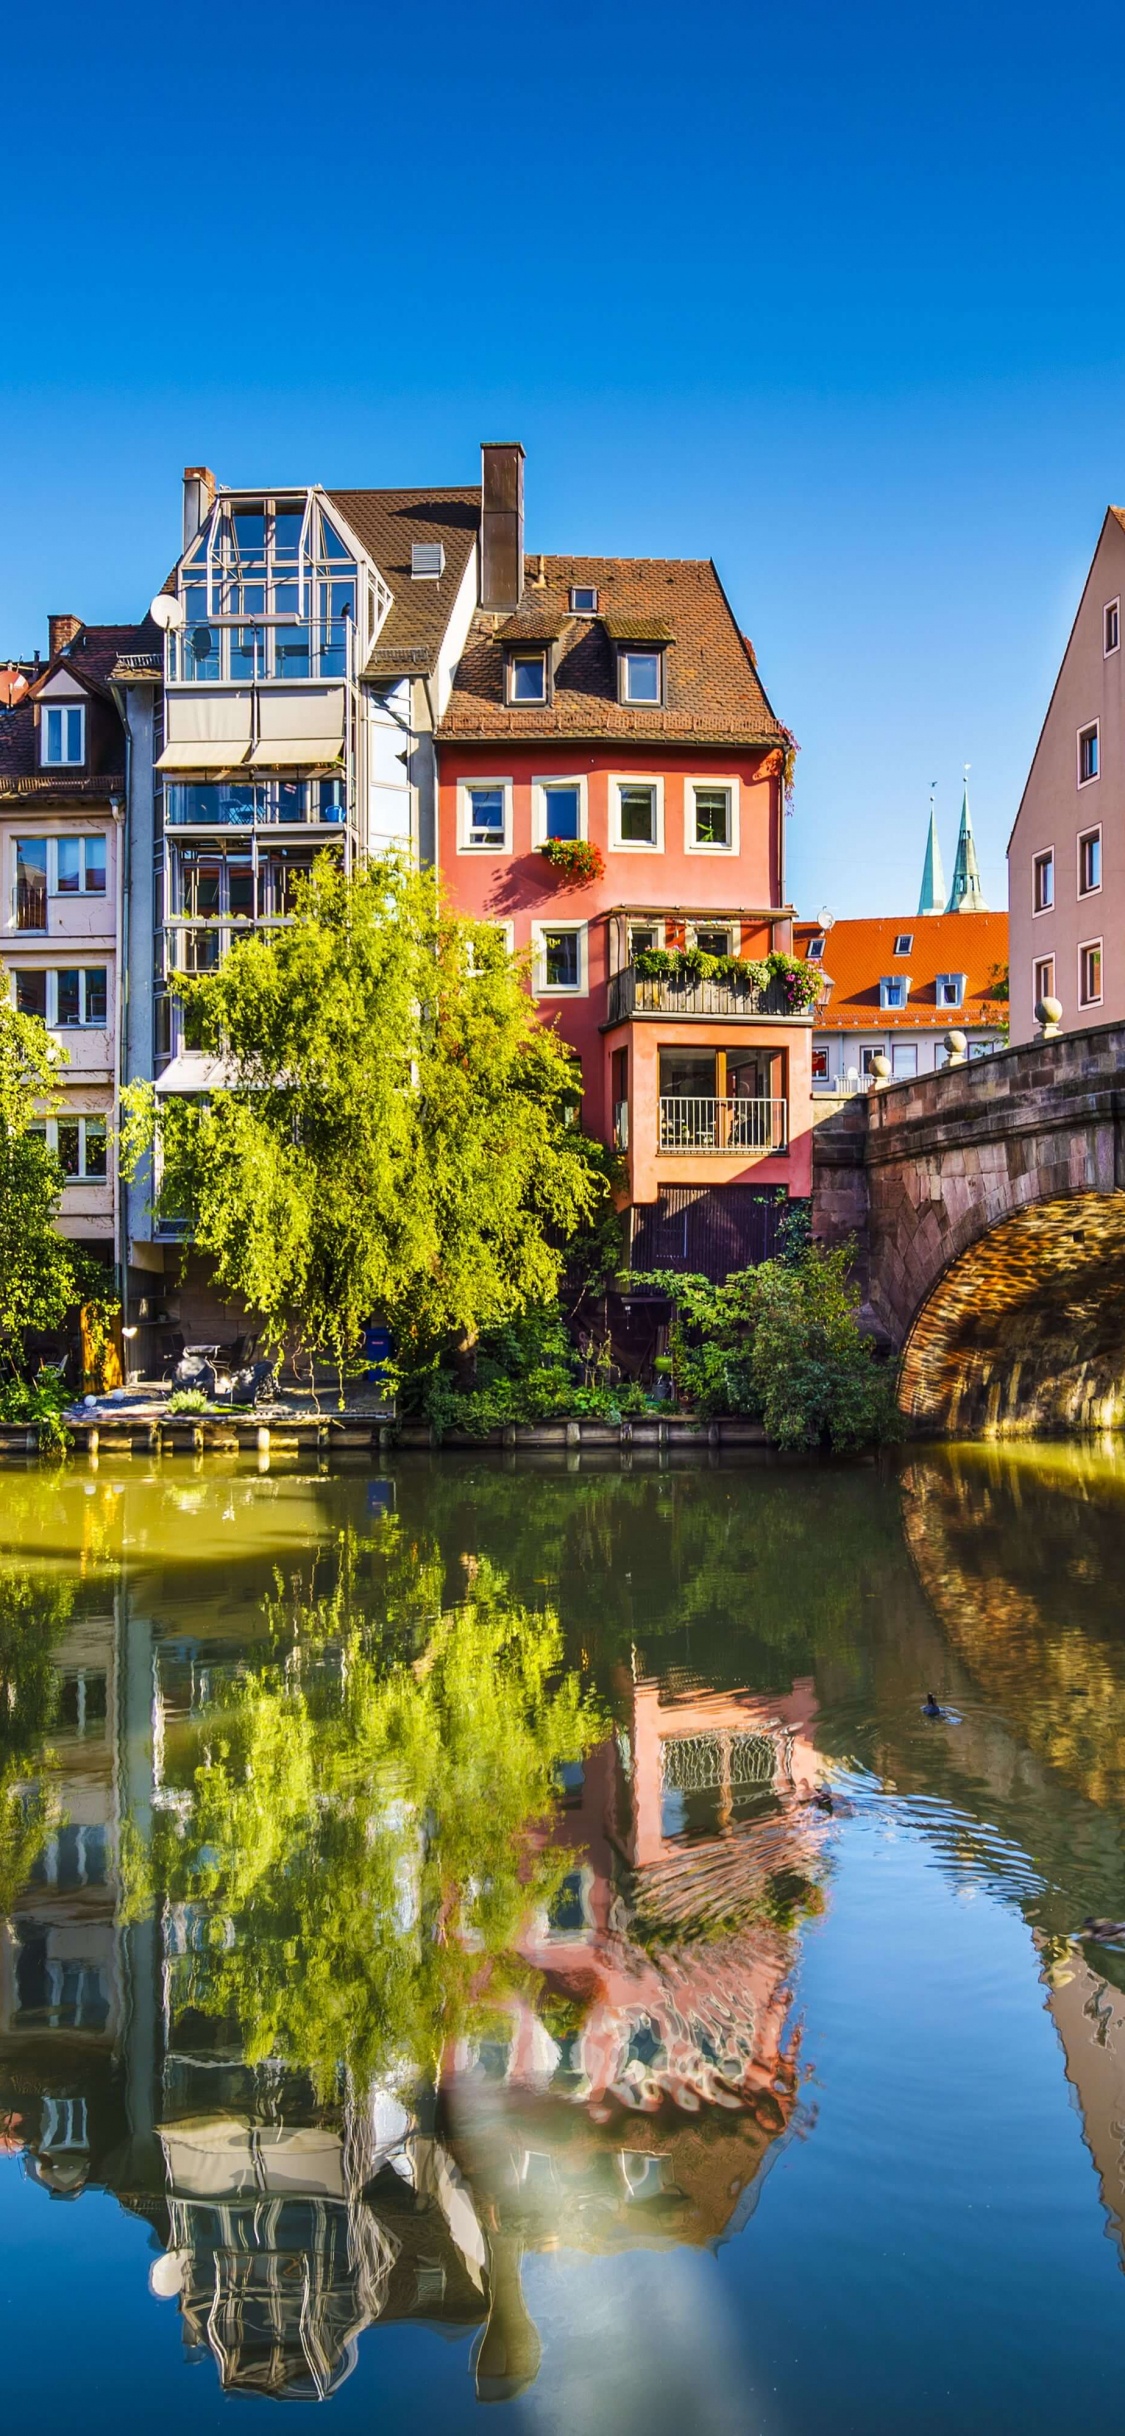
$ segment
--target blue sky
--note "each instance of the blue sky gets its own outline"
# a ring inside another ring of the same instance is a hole
[[[95,13],[62,0],[12,83],[0,171],[7,278],[0,328],[0,449],[6,473],[0,543],[0,652],[43,644],[48,608],[113,619],[141,611],[176,551],[182,465],[206,460],[225,481],[317,479],[330,484],[474,480],[481,437],[521,438],[527,450],[529,547],[716,557],[779,712],[802,741],[788,879],[805,911],[907,913],[917,899],[930,783],[935,780],[948,875],[965,760],[989,901],[1004,902],[1004,844],[1105,503],[1125,496],[1125,317],[1121,314],[1124,17],[1119,7],[954,0],[939,11],[894,3],[572,0],[565,10],[434,0],[423,13],[350,0],[248,0],[169,11],[118,0]]]

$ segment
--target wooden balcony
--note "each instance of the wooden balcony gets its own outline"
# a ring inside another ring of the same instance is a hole
[[[811,1010],[794,1010],[789,1001],[783,979],[772,979],[764,988],[738,987],[722,982],[680,980],[665,976],[649,978],[639,976],[631,964],[609,977],[607,1019],[609,1027],[623,1021],[660,1017],[682,1020],[740,1019],[757,1022],[764,1020],[811,1023]]]

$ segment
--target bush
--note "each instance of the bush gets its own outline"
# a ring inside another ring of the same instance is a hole
[[[580,1365],[558,1304],[531,1309],[518,1318],[482,1334],[475,1351],[475,1384],[469,1388],[459,1381],[449,1355],[424,1372],[400,1378],[399,1402],[404,1413],[425,1418],[441,1435],[453,1428],[478,1437],[500,1427],[549,1419],[595,1417],[614,1423],[649,1408],[650,1399],[639,1385],[585,1384],[578,1375]]]
[[[807,1243],[756,1268],[734,1273],[720,1287],[701,1277],[659,1273],[635,1282],[659,1286],[676,1308],[670,1364],[677,1397],[705,1417],[721,1413],[759,1417],[771,1442],[790,1451],[829,1445],[837,1453],[891,1440],[901,1434],[892,1374],[877,1363],[873,1343],[859,1331],[856,1316],[859,1294],[848,1278],[853,1246],[828,1251]]]
[[[65,1450],[73,1441],[62,1415],[72,1399],[60,1369],[44,1363],[33,1382],[12,1378],[0,1386],[0,1421],[37,1427],[40,1452],[57,1452]]]
[[[817,967],[775,950],[761,960],[711,955],[695,946],[674,950],[656,948],[640,951],[634,958],[635,971],[641,979],[664,979],[690,987],[708,980],[737,991],[764,992],[773,981],[781,981],[789,1008],[796,1012],[806,1012],[818,1002],[823,990],[823,977]]]
[[[209,1400],[202,1390],[196,1388],[176,1389],[168,1398],[167,1411],[171,1416],[188,1415],[203,1415],[208,1413],[210,1409]]]

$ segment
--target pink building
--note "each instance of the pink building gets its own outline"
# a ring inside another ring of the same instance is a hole
[[[1118,1020],[1125,1014],[1125,954],[1121,916],[1125,906],[1125,691],[1122,674],[1121,602],[1125,591],[1125,509],[1110,507],[1106,515],[1034,757],[1009,844],[1010,974],[1010,1037],[1014,1044],[1035,1037],[1037,1004],[1057,998],[1066,1030]],[[1110,916],[1114,903],[1119,908],[1116,932]]]
[[[754,960],[792,951],[793,908],[785,901],[784,778],[790,739],[773,711],[712,562],[528,556],[523,539],[523,449],[513,445],[484,449],[480,597],[439,730],[438,860],[447,893],[458,911],[502,925],[516,953],[528,956],[534,997],[582,1060],[585,1122],[625,1156],[633,1258],[727,1270],[749,1255],[764,1198],[808,1193],[811,1014],[797,1011],[783,973],[748,984],[746,976],[644,969],[654,951]]]

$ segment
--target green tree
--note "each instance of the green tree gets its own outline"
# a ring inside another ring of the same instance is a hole
[[[768,1437],[780,1447],[795,1451],[830,1444],[834,1451],[846,1452],[898,1436],[893,1374],[876,1362],[874,1346],[857,1325],[858,1289],[848,1280],[854,1247],[849,1244],[830,1250],[809,1243],[794,1253],[730,1275],[722,1286],[698,1276],[657,1273],[643,1282],[659,1285],[677,1309],[671,1354],[676,1391],[700,1413],[745,1413],[760,1417]]]
[[[59,1711],[60,1678],[52,1654],[70,1619],[74,1601],[74,1586],[65,1576],[36,1577],[24,1564],[0,1568],[0,1914],[9,1914],[60,1814],[53,1756],[48,1740]]]
[[[67,1052],[58,1049],[39,1018],[19,1013],[8,1001],[6,973],[0,967],[0,1352],[10,1369],[17,1367],[26,1331],[53,1329],[79,1295],[82,1260],[54,1228],[64,1174],[41,1131],[35,1131],[58,1100],[57,1066]]]
[[[508,1597],[502,1576],[481,1565],[466,1603],[441,1614],[412,1659],[402,1652],[401,1619],[384,1632],[355,1623],[347,1588],[311,1606],[282,1597],[272,1607],[275,1659],[234,1675],[196,1725],[203,1756],[183,1770],[190,1812],[158,1815],[147,1855],[133,1848],[127,1865],[132,1907],[157,1895],[192,1904],[204,1925],[181,1960],[173,1999],[235,2023],[249,2062],[277,2055],[306,2070],[327,2096],[342,2064],[363,2076],[404,2068],[434,2073],[447,2042],[488,2020],[501,1992],[526,1976],[514,1953],[522,1926],[555,1892],[573,1856],[535,1832],[553,1811],[558,1766],[581,1757],[605,1728],[574,1674],[562,1672],[560,1628],[553,1613],[530,1614]]]
[[[204,1046],[225,1062],[226,1082],[207,1099],[163,1098],[143,1086],[128,1093],[127,1160],[156,1151],[163,1209],[188,1213],[194,1245],[213,1256],[218,1284],[262,1316],[266,1341],[277,1348],[289,1332],[342,1373],[356,1354],[364,1321],[377,1312],[394,1326],[409,1365],[451,1335],[471,1343],[480,1329],[555,1295],[563,1243],[609,1199],[604,1162],[572,1122],[581,1088],[577,1060],[537,1015],[496,926],[465,921],[443,909],[435,879],[393,854],[348,875],[325,853],[298,892],[294,922],[283,930],[238,943],[215,974],[174,984]]]

